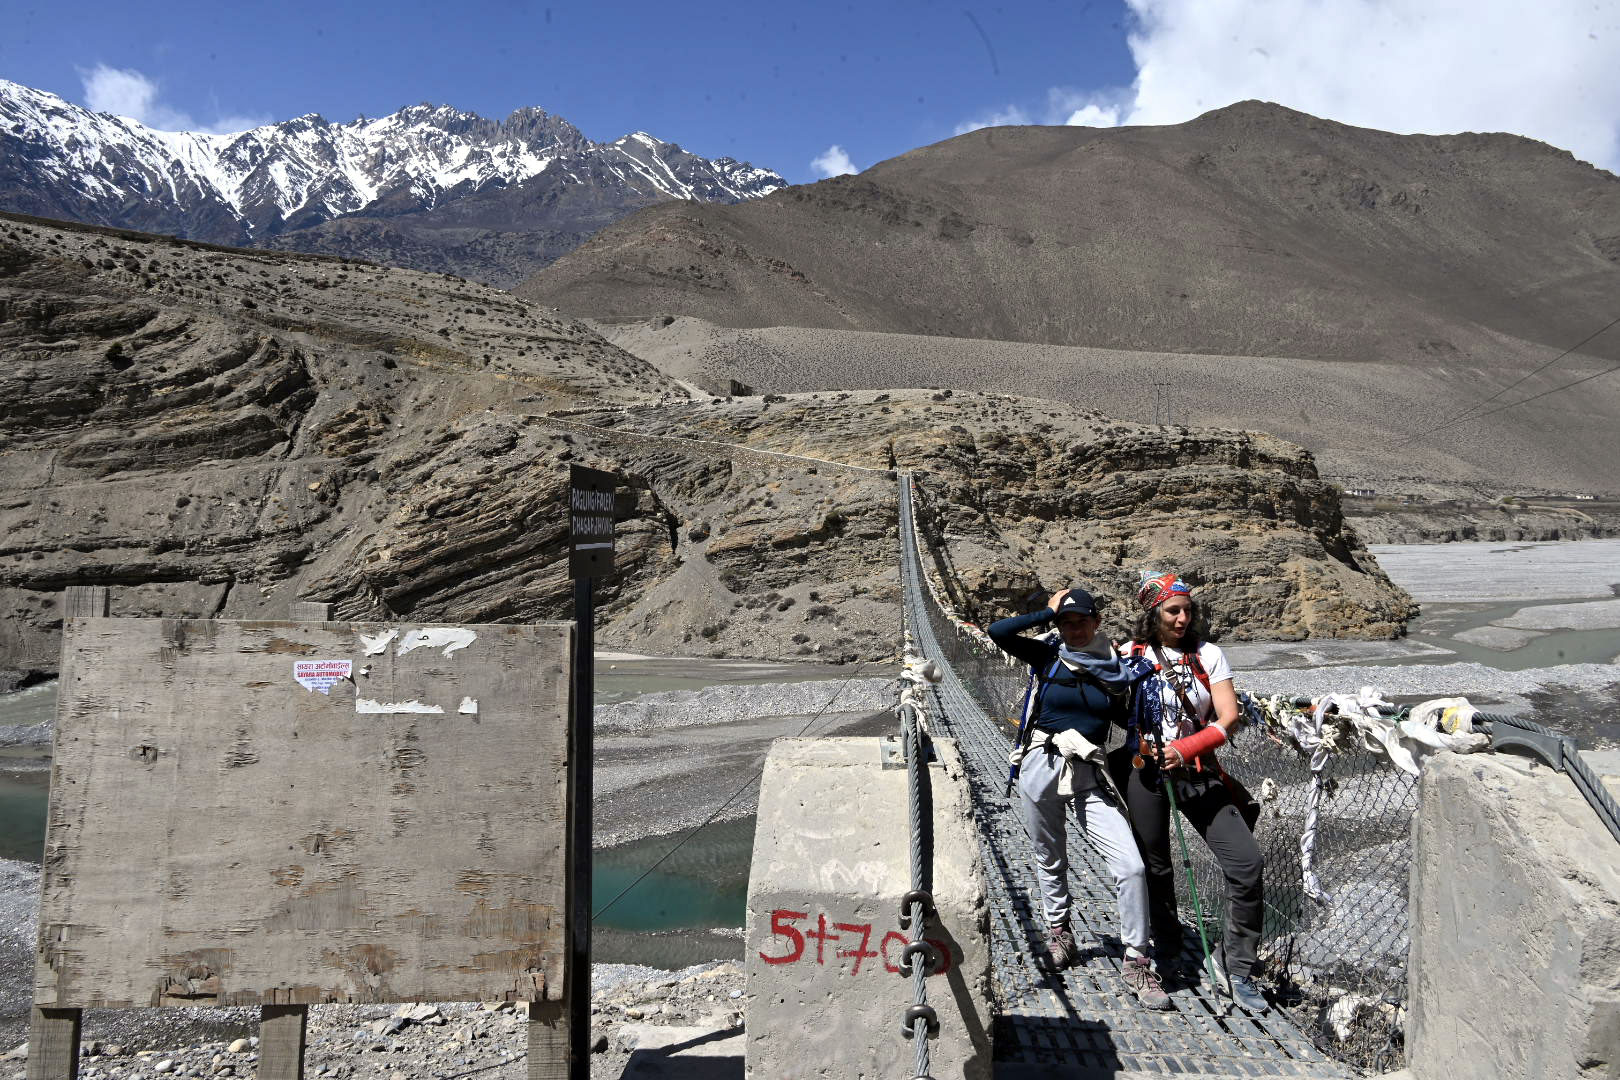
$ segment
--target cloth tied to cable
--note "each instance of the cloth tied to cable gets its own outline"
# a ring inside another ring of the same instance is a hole
[[[1297,711],[1280,695],[1259,703],[1269,724],[1280,729],[1303,751],[1310,755],[1311,784],[1300,842],[1302,885],[1308,897],[1330,906],[1334,899],[1323,887],[1314,869],[1314,846],[1321,803],[1325,797],[1324,768],[1330,756],[1359,742],[1367,750],[1385,755],[1396,767],[1414,776],[1420,773],[1422,760],[1440,751],[1467,753],[1486,749],[1489,741],[1485,734],[1473,731],[1471,721],[1477,711],[1464,697],[1429,700],[1411,709],[1406,720],[1398,720],[1399,708],[1384,698],[1381,689],[1364,685],[1356,695],[1329,695],[1317,700],[1309,712]]]
[[[1400,708],[1384,698],[1380,689],[1364,685],[1356,695],[1330,695],[1316,701],[1312,721],[1318,732],[1326,728],[1330,715],[1349,727],[1349,734],[1358,738],[1367,750],[1385,754],[1394,765],[1414,777],[1420,773],[1422,759],[1441,751],[1468,753],[1488,748],[1489,737],[1472,729],[1472,720],[1478,711],[1464,698],[1444,698],[1427,701],[1411,709],[1406,720],[1396,719]],[[1313,770],[1318,768],[1313,750]]]

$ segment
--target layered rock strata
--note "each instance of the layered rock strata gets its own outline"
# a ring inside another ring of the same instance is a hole
[[[1141,572],[1176,569],[1198,586],[1218,632],[1240,639],[1399,635],[1416,609],[1407,594],[1391,583],[1342,518],[1336,488],[1320,480],[1309,453],[1265,433],[1140,426],[1057,403],[1000,395],[910,390],[808,394],[646,407],[588,417],[606,429],[664,435],[680,432],[761,449],[915,472],[921,493],[919,523],[940,577],[963,612],[982,621],[1023,609],[1030,594],[1079,582],[1110,601],[1114,630],[1126,630]],[[709,557],[723,567],[769,566],[783,542],[777,517],[751,507],[726,520],[726,539],[709,547]],[[815,511],[806,519],[808,547],[837,540],[847,525],[826,516],[832,511]]]
[[[1397,633],[1410,607],[1344,529],[1335,494],[1297,447],[1251,433],[1179,430],[1169,436],[1045,402],[925,391],[812,394],[733,401],[690,398],[687,388],[560,314],[459,279],[288,253],[251,252],[0,215],[0,393],[10,405],[0,422],[0,663],[7,684],[55,671],[61,619],[57,593],[71,583],[108,585],[115,616],[282,617],[294,598],[335,603],[337,617],[485,622],[568,618],[564,491],[570,462],[615,469],[622,477],[616,575],[600,588],[601,642],[659,653],[864,660],[893,655],[898,635],[894,467],[923,472],[928,533],[969,604],[987,613],[1016,607],[1029,588],[1084,579],[1123,599],[1138,567],[1176,565],[1207,587],[1230,631],[1244,636]]]

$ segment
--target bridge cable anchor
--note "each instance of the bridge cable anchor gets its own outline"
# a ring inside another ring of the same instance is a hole
[[[902,1034],[907,1039],[912,1039],[915,1035],[914,1026],[919,1019],[926,1022],[927,1036],[938,1036],[939,1026],[936,1012],[930,1005],[922,1004],[909,1007],[904,1013],[902,1023]]]
[[[933,918],[937,915],[934,901],[930,893],[924,890],[911,890],[901,899],[900,906],[899,925],[901,929],[911,929],[911,918],[910,911],[913,904],[922,905],[921,917],[924,922]]]

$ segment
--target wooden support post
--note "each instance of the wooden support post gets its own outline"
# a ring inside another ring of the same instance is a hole
[[[303,1080],[308,1006],[300,1004],[288,1005],[266,1005],[261,1006],[259,1057],[257,1073],[258,1080]]]
[[[527,1055],[527,1080],[566,1080],[570,1074],[569,1052],[570,1046],[568,1005],[566,1001],[537,1000],[529,1003]]]
[[[43,1008],[35,1006],[32,1010],[29,1034],[26,1080],[76,1080],[81,1035],[82,1010],[75,1008]]]
[[[571,943],[563,999],[569,1003],[567,1024],[569,1080],[590,1080],[590,1027],[592,986],[590,956],[592,917],[593,770],[594,734],[594,633],[593,578],[575,578],[576,655],[574,668],[572,737],[570,741],[569,846],[569,890]]]

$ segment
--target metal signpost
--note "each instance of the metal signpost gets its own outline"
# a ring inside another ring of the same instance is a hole
[[[569,1011],[569,1080],[590,1080],[591,969],[590,965],[593,808],[593,727],[594,621],[592,587],[594,579],[610,575],[613,570],[616,475],[599,470],[572,465],[570,481],[570,575],[573,579],[577,641],[573,679],[574,708],[571,765],[573,772],[570,838],[573,861],[573,897],[571,954],[567,972]]]

